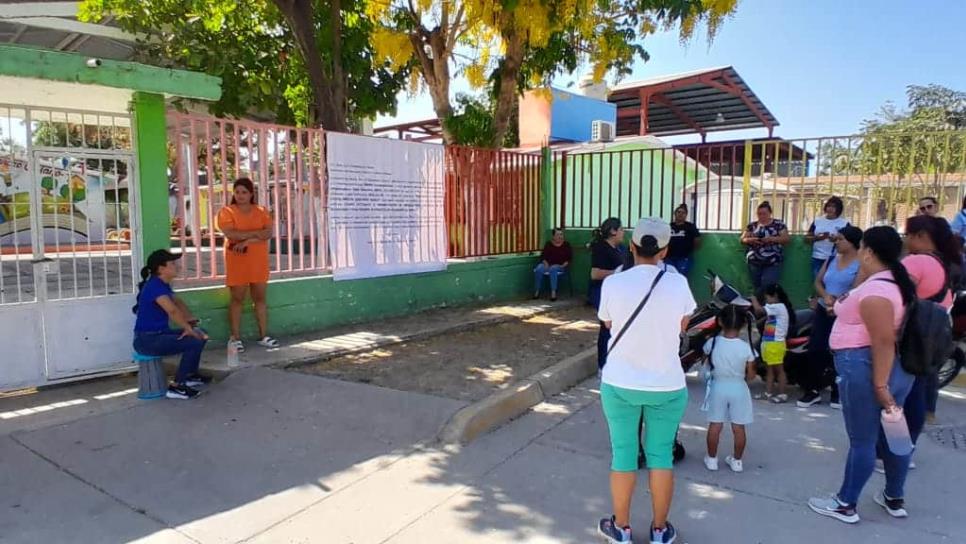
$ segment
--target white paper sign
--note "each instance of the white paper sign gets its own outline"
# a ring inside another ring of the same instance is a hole
[[[444,208],[444,146],[329,132],[327,140],[328,194],[328,219],[333,273],[336,280],[355,279],[445,270],[447,254]]]

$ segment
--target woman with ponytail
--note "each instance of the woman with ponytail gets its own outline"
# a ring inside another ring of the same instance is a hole
[[[136,315],[133,346],[139,354],[160,357],[181,354],[181,361],[173,383],[169,386],[166,397],[177,399],[191,399],[199,394],[196,388],[208,384],[210,379],[198,373],[201,355],[208,337],[202,330],[197,328],[197,321],[183,301],[174,294],[170,284],[178,274],[177,262],[181,256],[162,250],[157,250],[148,257],[146,266],[142,268],[137,298],[133,311]],[[179,329],[170,329],[169,322],[174,323]]]
[[[620,219],[612,217],[605,220],[598,229],[593,230],[591,246],[591,261],[590,282],[588,292],[589,302],[595,309],[599,309],[601,290],[604,279],[614,274],[624,265],[626,249],[622,245],[624,238],[624,230]],[[606,360],[607,345],[610,338],[610,330],[601,323],[598,338],[598,367],[602,368]]]
[[[874,470],[877,446],[883,456],[886,479],[885,489],[876,492],[874,499],[892,517],[907,517],[904,507],[904,485],[909,466],[910,455],[896,455],[882,442],[880,411],[896,412],[904,404],[915,378],[902,368],[895,348],[897,336],[907,305],[916,299],[916,287],[900,260],[904,242],[892,227],[878,226],[865,231],[859,252],[861,284],[835,302],[834,311],[837,316],[829,341],[839,379],[839,388],[844,418],[850,444],[842,483],[837,493],[827,497],[809,499],[809,507],[815,512],[848,523],[857,523],[860,519],[856,508],[863,488]]]
[[[926,215],[920,215],[908,219],[906,229],[906,244],[909,254],[902,262],[916,286],[917,298],[931,300],[940,304],[948,310],[953,305],[953,294],[951,286],[956,283],[956,276],[961,275],[962,248],[945,219]],[[938,397],[938,375],[917,377],[904,406],[905,414],[914,444],[926,421],[934,421]]]

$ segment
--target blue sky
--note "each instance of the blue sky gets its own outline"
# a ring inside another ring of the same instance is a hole
[[[643,42],[652,59],[647,63],[639,62],[630,80],[723,65],[733,65],[780,122],[775,135],[791,138],[850,134],[856,132],[862,120],[873,115],[888,99],[904,105],[906,85],[936,83],[966,92],[966,2],[955,0],[862,0],[741,0],[736,16],[724,24],[710,47],[702,34],[687,47],[681,46],[675,33],[655,35]],[[396,122],[435,117],[428,96],[410,99],[402,95]],[[736,131],[709,135],[709,141],[767,134],[763,129],[756,131]],[[579,78],[580,72],[554,82],[561,87]],[[391,123],[389,119],[380,118],[376,126]],[[465,85],[457,84],[456,90],[465,89]]]

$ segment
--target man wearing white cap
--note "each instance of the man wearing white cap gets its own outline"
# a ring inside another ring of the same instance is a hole
[[[607,277],[603,284],[598,317],[611,331],[612,337],[601,377],[601,401],[610,432],[612,457],[610,481],[614,512],[612,516],[601,520],[598,526],[599,533],[613,543],[631,542],[630,505],[636,481],[639,440],[639,423],[642,413],[645,423],[645,447],[653,512],[649,542],[667,544],[676,541],[676,530],[667,520],[673,493],[672,451],[675,435],[688,401],[685,377],[679,361],[679,336],[696,305],[685,277],[675,273],[666,273],[658,266],[666,255],[671,233],[668,223],[658,218],[644,218],[639,221],[633,232],[631,248],[636,265],[627,271]]]

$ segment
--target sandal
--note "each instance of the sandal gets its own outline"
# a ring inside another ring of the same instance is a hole
[[[242,341],[240,340],[230,340],[229,342],[235,349],[238,353],[242,353],[245,351],[245,347]]]
[[[267,348],[278,348],[280,345],[279,341],[269,336],[266,336],[257,342],[260,346]]]

